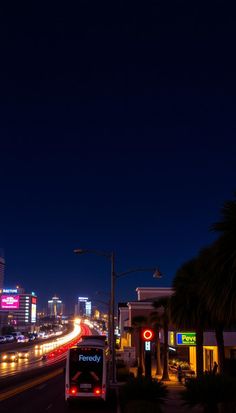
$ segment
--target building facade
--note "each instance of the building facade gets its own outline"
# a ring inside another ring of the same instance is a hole
[[[2,323],[1,321],[2,326],[5,325],[9,325],[19,330],[26,331],[32,331],[34,328],[36,323],[37,305],[37,295],[33,292],[29,293],[25,293],[24,289],[17,287],[13,289],[3,288],[0,294],[0,308]]]
[[[126,306],[120,308],[119,325],[121,336],[121,350],[128,348],[135,348],[137,354],[139,342],[138,331],[132,327],[134,318],[142,316],[146,318],[146,328],[152,328],[151,319],[151,314],[155,311],[162,315],[163,310],[154,308],[153,303],[160,298],[171,296],[174,292],[172,288],[137,288],[137,301],[128,302]],[[175,357],[188,361],[192,369],[196,372],[196,335],[195,331],[177,330],[170,320],[168,337],[169,353],[173,352]],[[205,331],[203,345],[203,364],[204,371],[211,371],[215,362],[218,362],[218,350],[215,333],[214,331]],[[232,360],[236,360],[236,331],[224,331],[224,341],[225,357],[228,364]],[[162,345],[164,338],[162,328],[159,333],[159,338]]]

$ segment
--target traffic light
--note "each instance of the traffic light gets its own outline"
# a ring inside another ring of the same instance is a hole
[[[143,329],[142,332],[142,337],[143,341],[152,341],[154,338],[154,333],[152,329],[146,328],[147,329]]]

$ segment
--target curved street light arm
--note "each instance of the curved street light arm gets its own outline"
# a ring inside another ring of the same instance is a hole
[[[135,268],[137,269],[132,269],[124,272],[118,273],[115,274],[116,278],[119,278],[135,272],[143,272],[148,271],[146,272],[151,272],[155,273],[152,275],[156,278],[160,278],[163,276],[158,268]]]
[[[88,249],[75,249],[73,252],[76,254],[81,255],[85,254],[90,253],[100,256],[104,256],[110,259],[111,259],[112,255],[112,253],[98,250]]]

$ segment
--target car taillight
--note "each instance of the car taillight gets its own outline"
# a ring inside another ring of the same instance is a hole
[[[97,395],[101,395],[101,389],[99,388],[95,388],[94,390],[94,394]]]
[[[77,387],[76,386],[72,386],[69,391],[69,394],[73,396],[74,394],[75,396],[78,391]]]

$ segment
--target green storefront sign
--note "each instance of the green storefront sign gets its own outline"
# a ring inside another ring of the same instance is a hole
[[[180,332],[176,334],[176,344],[179,345],[183,345],[192,346],[196,345],[196,333],[194,332]]]

